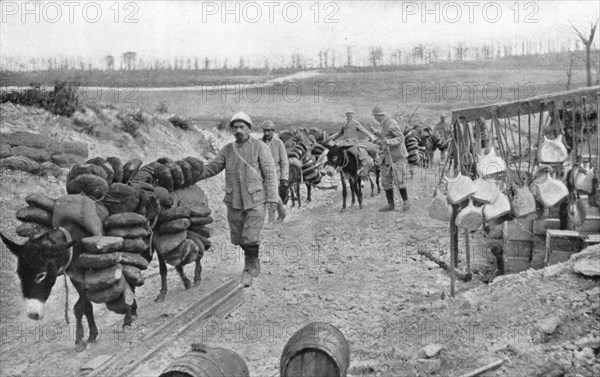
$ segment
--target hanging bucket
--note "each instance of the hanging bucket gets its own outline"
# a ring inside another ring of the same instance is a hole
[[[529,188],[525,186],[526,187],[515,187],[513,191],[514,191],[514,195],[512,199],[512,206],[514,215],[518,218],[523,217],[536,212],[536,205],[535,198]]]
[[[448,200],[453,204],[457,204],[462,202],[467,199],[476,192],[476,188],[473,182],[470,178],[459,173],[456,177],[452,178],[445,178],[448,183],[448,188],[447,192]]]
[[[568,159],[568,152],[562,138],[562,133],[554,139],[549,139],[544,135],[544,140],[538,150],[538,159],[540,163],[562,163]]]
[[[552,178],[547,172],[536,179],[532,185],[531,190],[538,198],[541,201],[545,208],[549,208],[554,206],[557,204],[569,194],[568,190],[565,184],[562,181]]]
[[[432,202],[429,208],[429,216],[433,219],[447,222],[451,220],[452,211],[452,207],[448,201],[447,196],[442,193],[438,190],[436,190],[436,193]]]
[[[511,208],[510,202],[508,198],[504,193],[500,193],[494,202],[486,205],[483,208],[483,214],[486,220],[491,220],[496,219],[510,212]]]
[[[488,204],[493,202],[500,193],[498,185],[494,181],[488,180],[481,178],[479,178],[474,181],[476,192],[470,197],[482,203]]]
[[[477,170],[479,177],[485,178],[492,177],[499,175],[507,170],[507,166],[505,161],[499,156],[496,153],[495,147],[492,145],[488,154],[479,156],[477,164]]]
[[[483,223],[483,207],[475,207],[470,199],[469,204],[459,212],[456,218],[456,225],[460,228],[465,229],[469,231],[474,231],[478,229]]]

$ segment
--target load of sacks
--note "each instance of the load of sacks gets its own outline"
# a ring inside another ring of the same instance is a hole
[[[417,165],[422,161],[421,151],[424,151],[426,149],[420,145],[420,135],[416,130],[412,129],[405,133],[405,143],[408,153],[407,160],[409,164],[413,165]]]
[[[204,251],[211,247],[211,229],[207,226],[213,222],[206,196],[201,188],[195,185],[203,171],[203,162],[191,156],[177,162],[165,157],[142,167],[142,160],[134,159],[123,164],[117,157],[96,157],[82,164],[74,165],[67,175],[67,195],[54,199],[38,194],[28,195],[25,200],[29,206],[18,211],[17,218],[23,222],[16,230],[21,237],[37,238],[68,221],[73,222],[92,235],[81,240],[84,250],[77,262],[84,274],[80,278],[88,290],[91,301],[97,303],[106,303],[108,309],[121,314],[132,303],[134,298],[132,287],[141,286],[144,282],[143,272],[152,258],[152,246],[167,263],[174,266],[182,266],[202,258]]]
[[[322,146],[317,144],[312,149],[310,154],[307,154],[308,149],[303,143],[298,143],[288,152],[289,164],[296,167],[302,171],[302,175],[303,181],[313,185],[318,185],[321,181],[321,176],[318,165],[315,162],[318,158],[326,149]]]

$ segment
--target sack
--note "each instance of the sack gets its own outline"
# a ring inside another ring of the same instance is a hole
[[[42,225],[34,223],[25,222],[16,227],[16,233],[21,237],[29,238],[33,239],[38,238],[52,230],[52,228]]]
[[[557,204],[569,194],[567,187],[563,182],[553,178],[546,172],[545,172],[532,183],[531,190],[534,195],[541,201],[545,208],[549,208],[554,206]]]
[[[121,161],[118,157],[108,157],[106,160],[111,166],[113,170],[114,174],[113,175],[113,179],[111,183],[121,183],[123,180],[124,171],[122,162]]]
[[[109,188],[106,196],[103,200],[103,204],[108,208],[111,214],[115,214],[127,212],[133,212],[136,208],[139,202],[139,193],[135,188],[122,183],[113,183]]]
[[[152,241],[154,247],[159,254],[163,257],[176,248],[187,238],[187,231],[182,231],[182,232],[171,234],[154,234]]]
[[[506,214],[510,213],[511,207],[510,202],[507,196],[503,193],[499,193],[495,201],[491,203],[484,206],[483,209],[483,214],[486,220],[492,220],[500,217]]]
[[[518,218],[523,217],[536,212],[536,204],[535,199],[530,189],[526,187],[515,187],[513,191],[514,195],[512,199],[512,206],[514,215]]]
[[[436,190],[436,193],[432,202],[429,208],[429,216],[433,219],[444,221],[450,221],[452,213],[452,207],[448,201],[446,195],[442,194],[440,191]]]
[[[106,229],[125,227],[143,226],[147,225],[148,221],[145,217],[136,213],[132,212],[125,212],[123,213],[115,214],[110,216],[105,220],[104,225]]]
[[[19,209],[16,214],[17,219],[23,222],[27,222],[34,223],[47,226],[51,226],[53,217],[52,213],[46,210],[37,207],[30,206]]]
[[[106,179],[94,174],[82,174],[69,181],[66,186],[67,192],[69,194],[80,194],[82,193],[96,199],[101,199],[106,195],[109,189]]]
[[[469,204],[459,212],[456,218],[456,225],[460,228],[465,229],[469,231],[474,231],[478,229],[483,223],[483,207],[475,207],[469,198]]]
[[[476,168],[479,177],[486,178],[495,176],[506,171],[507,169],[506,162],[499,156],[496,153],[495,147],[492,145],[488,154],[479,156]]]
[[[592,189],[594,174],[594,168],[591,168],[587,163],[585,168],[577,168],[577,170],[574,174],[574,188],[587,194],[592,194]]]
[[[180,218],[173,220],[169,221],[160,225],[158,229],[158,233],[162,234],[175,233],[181,232],[186,230],[191,224],[189,218]]]
[[[471,197],[471,198],[483,203],[488,204],[495,201],[500,192],[498,185],[493,181],[481,178],[479,178],[474,181],[476,191]]]
[[[145,277],[139,268],[132,266],[128,265],[124,265],[122,268],[123,274],[126,280],[130,285],[135,286],[142,286],[145,280]]]
[[[458,173],[457,177],[452,178],[444,177],[448,183],[447,195],[449,202],[453,204],[457,204],[462,202],[467,199],[476,192],[476,188],[472,180],[468,177]]]
[[[52,221],[52,226],[56,228],[62,226],[66,222],[72,222],[77,224],[84,229],[91,235],[99,236],[103,234],[103,228],[102,221],[96,211],[96,203],[89,197],[82,195],[66,195],[56,199]]]
[[[82,243],[87,252],[94,254],[104,254],[116,252],[121,250],[123,245],[123,238],[119,237],[103,236],[95,236],[91,237],[81,238],[81,243]]]
[[[121,277],[118,281],[111,285],[103,289],[96,291],[92,292],[88,292],[88,296],[91,301],[95,303],[105,303],[117,299],[124,291],[127,284],[125,278]]]
[[[42,194],[31,194],[25,197],[26,203],[31,206],[43,209],[52,213],[54,208],[55,200],[48,197]]]
[[[549,139],[544,135],[544,141],[538,149],[537,156],[538,154],[538,161],[541,163],[562,163],[568,159],[568,152],[562,138],[562,133],[554,139]]]
[[[84,280],[85,284],[85,288],[89,291],[96,291],[107,288],[115,283],[120,280],[123,275],[122,272],[122,267],[120,264],[116,264],[113,266],[100,270],[90,270],[86,271]]]

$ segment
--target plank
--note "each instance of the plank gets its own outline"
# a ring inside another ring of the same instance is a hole
[[[230,308],[240,306],[242,286],[238,281],[230,280],[206,295],[170,320],[163,323],[141,338],[141,341],[132,347],[125,347],[122,351],[115,355],[103,365],[92,372],[86,377],[93,377],[109,375],[114,376],[127,376],[132,372],[143,362],[159,351],[183,332],[199,320],[207,318],[217,312],[223,314],[223,306]]]
[[[600,85],[587,88],[546,94],[532,97],[517,101],[505,102],[469,108],[459,109],[452,112],[452,119],[461,118],[465,118],[465,120],[471,122],[482,116],[485,120],[493,119],[492,110],[495,110],[497,115],[500,119],[505,118],[513,117],[519,114],[528,114],[531,108],[531,113],[537,113],[547,111],[552,107],[549,106],[551,102],[562,103],[562,101],[571,100],[587,96],[588,102],[598,101],[600,90]]]

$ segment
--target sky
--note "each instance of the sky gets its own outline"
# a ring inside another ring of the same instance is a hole
[[[589,34],[590,19],[599,17],[600,5],[598,1],[351,1],[88,1],[79,2],[67,0],[26,2],[2,0],[0,4],[0,56],[67,56],[99,59],[108,54],[119,56],[126,51],[136,51],[139,58],[206,57],[237,61],[242,55],[248,63],[261,64],[267,58],[273,61],[290,57],[294,53],[315,56],[323,49],[334,49],[340,56],[350,46],[366,54],[370,46],[381,46],[385,49],[412,47],[417,44],[447,46],[462,42],[469,44],[510,41],[526,38],[544,40],[553,39],[575,39],[569,20]]]

